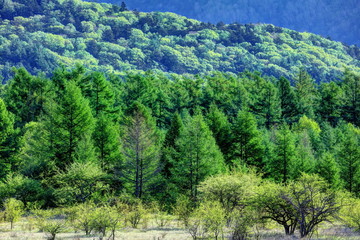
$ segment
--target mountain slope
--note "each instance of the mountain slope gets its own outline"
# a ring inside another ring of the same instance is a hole
[[[235,73],[245,70],[257,70],[276,77],[282,76],[293,78],[301,68],[305,68],[317,81],[329,81],[337,78],[345,67],[360,73],[360,48],[346,46],[338,42],[331,41],[314,34],[302,33],[265,24],[247,25],[233,24],[227,25],[221,24],[215,25],[202,23],[171,13],[145,13],[134,11],[125,11],[116,5],[92,3],[75,0],[41,2],[27,0],[5,1],[0,11],[2,20],[0,24],[0,70],[5,81],[11,77],[11,66],[25,66],[32,74],[42,71],[48,74],[60,64],[71,66],[80,63],[91,69],[109,72],[117,72],[134,69],[158,69],[169,72],[198,74],[216,70]]]
[[[171,1],[159,0],[126,0],[129,9],[137,9],[141,11],[170,11],[206,22],[216,23],[222,21],[226,23],[231,23],[235,22],[244,23],[271,23],[275,25],[292,29],[299,31],[306,31],[330,37],[335,40],[344,42],[348,44],[356,44],[360,47],[360,28],[359,19],[360,5],[358,0],[350,0],[346,1],[338,0],[304,0],[300,1],[284,0],[233,0],[221,1],[211,0],[205,1],[175,0]],[[102,2],[119,3],[119,1],[111,0],[102,0]]]

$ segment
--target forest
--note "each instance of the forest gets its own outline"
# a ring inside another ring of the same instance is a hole
[[[50,77],[32,75],[23,68],[13,68],[14,76],[1,90],[0,110],[1,128],[1,172],[0,195],[5,209],[27,209],[37,215],[43,230],[48,231],[46,223],[51,224],[49,212],[65,208],[67,218],[81,222],[85,213],[89,230],[80,222],[77,227],[89,234],[93,230],[105,235],[105,230],[97,229],[99,222],[89,223],[108,210],[113,219],[106,217],[105,228],[115,230],[124,221],[136,228],[144,211],[154,212],[166,223],[165,213],[178,216],[194,239],[205,236],[218,238],[225,225],[233,239],[242,239],[250,234],[253,226],[274,220],[283,227],[286,234],[293,234],[298,227],[301,237],[311,236],[319,224],[334,218],[355,229],[359,229],[360,157],[359,141],[360,137],[360,75],[345,69],[341,81],[317,84],[305,70],[300,68],[293,87],[285,77],[276,78],[248,71],[237,74],[214,72],[208,75],[180,75],[156,71],[128,72],[123,75],[108,75],[88,70],[79,65],[73,69],[57,68]],[[139,218],[130,219],[133,213]]]
[[[236,73],[246,71],[258,71],[277,78],[283,76],[291,80],[295,78],[299,68],[303,68],[318,82],[328,82],[332,80],[339,80],[345,67],[360,73],[360,49],[355,46],[348,46],[340,42],[335,42],[317,35],[305,32],[302,33],[268,24],[209,24],[190,19],[171,13],[129,11],[126,6],[70,0],[62,1],[5,0],[0,2],[0,72],[4,83],[12,77],[11,67],[24,67],[33,75],[43,71],[48,77],[59,64],[71,67],[80,64],[91,70],[119,74],[124,71],[140,69],[145,71],[156,69],[167,72],[182,74],[187,73],[198,74],[216,71]]]
[[[360,50],[355,46],[349,46],[309,33],[302,33],[266,24],[206,24],[171,13],[145,13],[127,9],[126,4],[116,5],[83,2],[78,0],[50,1],[8,0],[0,2],[0,75],[3,83],[0,87],[0,238],[36,238],[33,234],[44,233],[48,239],[62,238],[109,239],[145,239],[130,234],[148,234],[146,239],[221,239],[292,239],[301,238],[338,239],[340,232],[349,229],[354,239],[359,237],[360,223]],[[330,228],[341,229],[331,234]]]

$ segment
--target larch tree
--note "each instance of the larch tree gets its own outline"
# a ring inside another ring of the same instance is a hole
[[[281,126],[279,130],[277,130],[275,138],[274,155],[270,161],[267,167],[269,168],[268,171],[270,173],[270,177],[276,180],[276,181],[286,183],[290,179],[292,175],[295,158],[295,142],[293,134],[289,129],[288,125],[285,124]]]
[[[295,80],[295,91],[297,99],[298,106],[297,107],[299,111],[299,116],[305,115],[311,118],[315,118],[315,113],[317,106],[316,106],[318,98],[318,93],[315,84],[315,82],[311,77],[305,70],[306,69],[300,69],[300,70],[296,79]]]
[[[216,144],[216,142],[209,128],[206,124],[201,114],[196,115],[185,120],[185,126],[178,139],[176,142],[176,146],[178,151],[174,159],[171,171],[173,177],[172,181],[178,186],[179,191],[186,192],[192,200],[197,200],[198,194],[197,185],[207,177],[224,171],[225,168],[223,156],[220,150]]]
[[[14,145],[14,136],[15,132],[14,127],[14,118],[13,114],[8,111],[7,110],[6,106],[3,100],[0,97],[0,179],[4,179],[11,169],[13,164],[11,159],[14,152],[15,152]]]
[[[254,115],[247,111],[239,111],[238,116],[235,121],[233,125],[232,152],[232,158],[234,162],[239,160],[244,162],[247,164],[259,167],[262,167],[263,163],[263,158],[264,148],[262,144],[261,132],[257,128],[257,123]]]
[[[277,86],[279,94],[281,111],[281,117],[285,122],[289,124],[294,122],[294,118],[296,117],[297,113],[297,105],[296,100],[295,93],[293,89],[290,84],[290,81],[284,77],[280,77],[277,83]]]
[[[341,176],[345,184],[346,189],[351,192],[355,192],[359,190],[360,184],[360,147],[359,143],[360,135],[360,130],[355,127],[350,123],[345,126],[344,133],[344,137],[341,143],[340,142],[340,147],[338,153],[338,162],[340,166],[341,172]]]
[[[93,130],[94,121],[88,101],[82,95],[80,88],[73,81],[65,82],[65,91],[62,98],[59,102],[54,104],[54,108],[48,114],[47,121],[53,124],[53,129],[55,129],[54,135],[54,151],[57,165],[62,168],[74,161],[74,155],[77,145],[84,135],[91,134]]]
[[[344,119],[355,125],[359,127],[360,125],[360,75],[354,73],[347,69],[346,69],[344,74],[344,78],[342,86],[343,90],[346,94],[343,96],[345,96],[343,108],[343,112],[342,114]]]
[[[155,179],[158,177],[161,169],[159,164],[160,154],[160,146],[156,130],[154,121],[143,105],[137,104],[134,108],[133,106],[134,111],[132,115],[128,120],[124,131],[124,135],[122,139],[122,150],[124,158],[124,162],[120,173],[123,179],[125,187],[133,193],[136,198],[143,198],[150,191]]]

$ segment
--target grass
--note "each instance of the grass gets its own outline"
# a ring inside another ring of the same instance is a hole
[[[135,229],[128,227],[122,229],[116,232],[116,240],[183,240],[192,239],[189,233],[178,225],[177,221],[172,221],[168,226],[162,227],[157,227],[154,221],[151,221],[146,228]],[[48,235],[46,233],[40,232],[36,228],[27,218],[22,218],[21,221],[14,223],[14,230],[10,230],[10,223],[4,222],[0,223],[0,240],[42,240],[47,239]],[[332,224],[330,223],[323,223],[313,235],[311,239],[326,240],[338,240],[343,239],[356,240],[360,239],[360,234],[355,232],[339,223]],[[280,240],[280,239],[291,240],[300,239],[297,231],[294,236],[285,236],[282,227],[271,223],[266,229],[263,228],[253,232],[249,237],[249,239]],[[84,232],[75,231],[71,228],[68,228],[65,232],[58,234],[56,238],[58,240],[92,240],[99,239],[98,235],[94,234],[86,236]],[[230,239],[225,234],[223,239]]]

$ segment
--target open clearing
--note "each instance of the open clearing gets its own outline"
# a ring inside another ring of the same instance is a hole
[[[177,222],[172,222],[169,226],[162,228],[151,226],[145,229],[124,228],[116,232],[116,240],[171,240],[192,239],[190,234],[181,227],[177,226]],[[43,240],[48,239],[49,235],[47,233],[39,232],[34,225],[25,218],[23,218],[22,221],[15,223],[14,228],[11,232],[10,228],[10,224],[6,222],[0,223],[0,240]],[[318,231],[314,233],[311,239],[336,240],[345,239],[356,240],[360,240],[360,234],[355,232],[339,224],[326,223],[321,225]],[[300,239],[296,232],[294,236],[285,236],[282,230],[282,228],[276,225],[272,225],[269,229],[261,229],[259,230],[253,229],[253,233],[249,237],[249,239],[256,239],[275,240],[279,239],[290,240]],[[96,240],[100,238],[97,234],[93,234],[86,236],[84,232],[79,231],[75,231],[69,227],[69,228],[55,236],[57,240]],[[230,239],[228,235],[224,233],[223,239]],[[109,234],[103,239],[105,240],[109,238]]]

